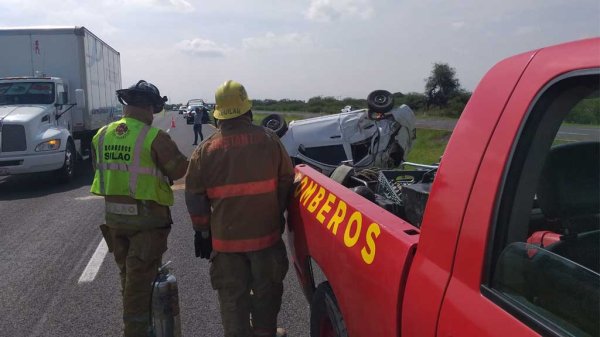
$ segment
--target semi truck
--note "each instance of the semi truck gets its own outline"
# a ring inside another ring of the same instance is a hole
[[[119,107],[115,91],[121,88],[120,55],[116,50],[101,40],[84,27],[60,27],[48,28],[0,28],[0,44],[3,48],[0,54],[0,176],[55,171],[58,181],[67,182],[74,177],[77,159],[88,159],[90,153],[91,139],[98,129],[112,121]]]
[[[296,166],[295,186],[288,209],[288,241],[296,274],[310,305],[310,331],[312,337],[489,336],[599,336],[600,329],[600,139],[578,140],[575,134],[593,130],[598,126],[581,127],[578,132],[559,135],[559,128],[572,116],[583,111],[599,115],[600,59],[600,37],[547,47],[513,56],[496,64],[480,81],[457,123],[439,163],[413,164],[393,170],[358,170],[341,166],[329,177],[304,164]]]

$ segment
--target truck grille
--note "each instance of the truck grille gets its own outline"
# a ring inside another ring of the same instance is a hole
[[[10,125],[4,124],[1,129],[2,145],[1,152],[7,152],[24,151],[27,149],[24,126],[20,125]]]

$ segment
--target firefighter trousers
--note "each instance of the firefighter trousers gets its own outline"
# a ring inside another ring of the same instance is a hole
[[[146,230],[138,230],[109,228],[110,243],[109,248],[114,254],[114,258],[120,271],[123,307],[124,337],[148,337],[150,297],[152,290],[152,284],[160,267],[162,255],[167,249],[167,239],[170,232],[170,228],[157,228]]]
[[[210,272],[212,288],[218,291],[223,328],[225,337],[274,337],[277,329],[277,317],[281,306],[283,290],[283,280],[288,270],[289,264],[284,243],[280,240],[276,245],[259,251],[240,253],[224,253],[218,252],[211,261]]]

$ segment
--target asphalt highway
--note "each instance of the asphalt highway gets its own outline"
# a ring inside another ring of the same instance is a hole
[[[557,134],[557,139],[565,141],[600,141],[600,128],[590,125],[591,126],[572,124],[567,124],[561,126]],[[457,123],[457,119],[443,119],[427,118],[425,119],[418,119],[416,125],[417,128],[443,130],[452,131]]]
[[[102,199],[89,193],[93,174],[89,159],[78,166],[79,172],[75,180],[67,185],[56,184],[51,174],[3,178],[0,181],[0,336],[24,337],[87,336],[120,336],[122,326],[120,289],[118,271],[111,253],[107,253],[98,227],[103,221],[104,207]],[[169,247],[163,259],[171,262],[172,270],[178,281],[183,336],[223,336],[216,292],[211,288],[208,272],[209,262],[194,257],[192,226],[185,207],[183,180],[174,182],[175,204],[171,209],[174,222],[168,241]],[[279,316],[279,326],[287,328],[290,337],[309,336],[309,307],[300,289],[290,259],[290,269],[286,277],[282,309]],[[155,115],[154,125],[168,132],[178,144],[181,151],[189,157],[194,149],[192,127],[176,112]],[[203,132],[205,136],[212,134],[214,127],[204,124]]]

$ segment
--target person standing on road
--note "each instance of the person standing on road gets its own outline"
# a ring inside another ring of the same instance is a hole
[[[198,135],[200,136],[200,141],[203,142],[202,126],[204,118],[204,112],[205,114],[204,108],[196,107],[194,111],[195,111],[193,127],[194,133],[194,141],[193,145],[197,145]]]
[[[280,310],[283,291],[283,280],[288,270],[288,261],[285,246],[281,238],[285,223],[284,215],[294,176],[291,160],[277,136],[269,130],[252,123],[251,103],[243,86],[235,81],[227,81],[216,90],[216,107],[213,115],[218,121],[218,129],[214,134],[196,148],[191,157],[186,178],[186,202],[195,232],[196,257],[211,260],[210,273],[212,287],[218,292],[225,337],[263,337],[285,336],[285,330],[277,327],[277,317]]]
[[[167,98],[161,97],[158,89],[150,83],[142,80],[127,89],[117,90],[118,99],[124,106],[124,117],[100,129],[93,139],[92,155],[95,172],[91,193],[105,197],[105,218],[106,224],[101,226],[102,233],[120,271],[123,305],[124,336],[129,337],[148,336],[149,324],[149,306],[152,289],[151,285],[161,264],[162,255],[167,249],[167,239],[172,222],[169,206],[173,205],[172,181],[184,176],[188,163],[187,159],[179,150],[176,144],[166,132],[152,126],[153,115],[162,111]]]

